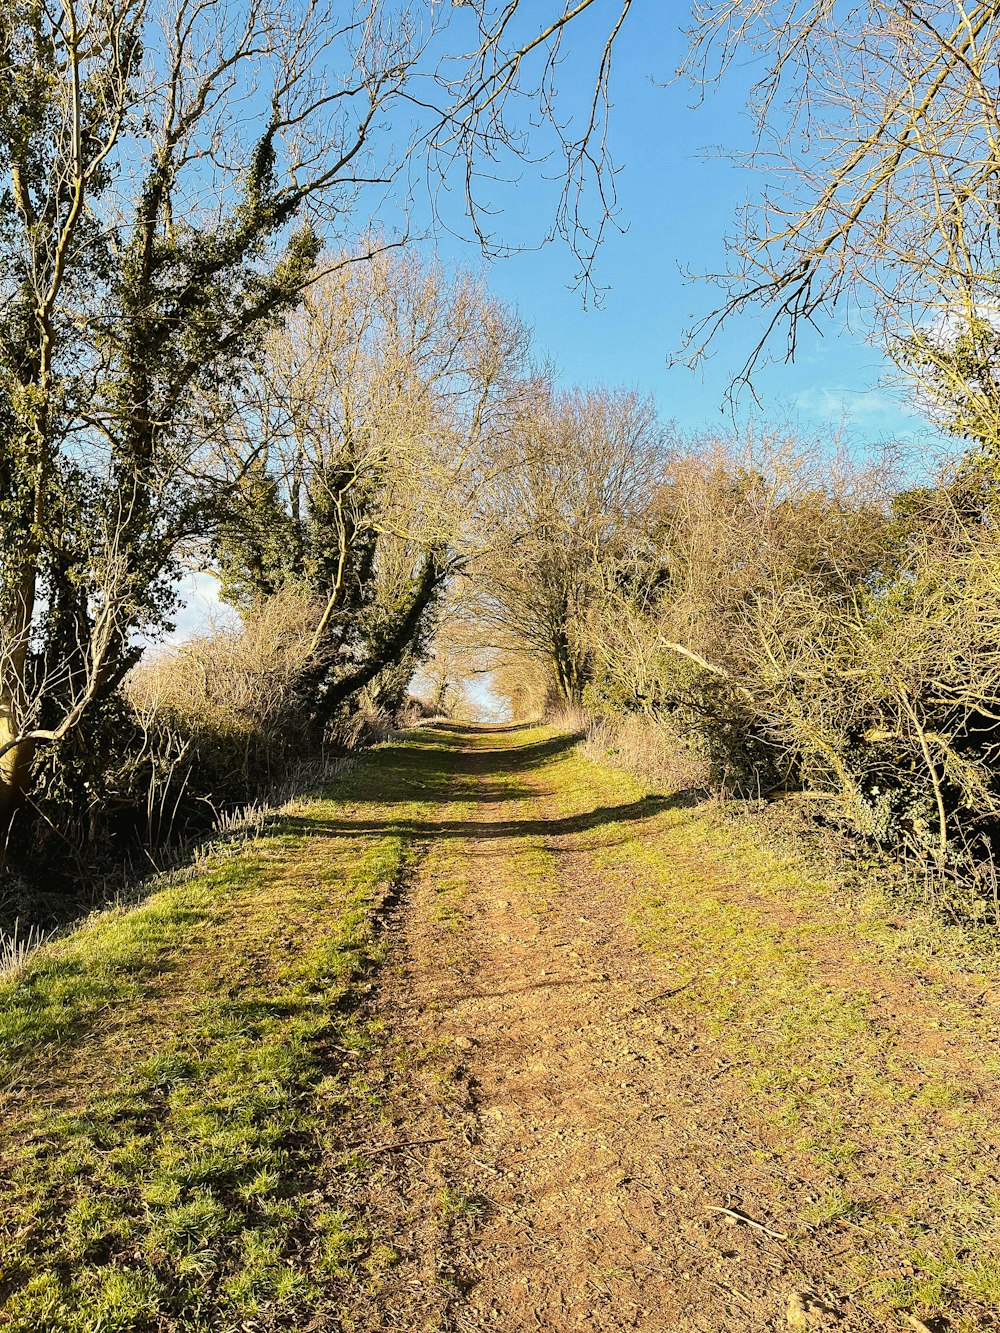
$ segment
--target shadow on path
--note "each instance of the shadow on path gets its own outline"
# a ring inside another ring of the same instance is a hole
[[[537,730],[532,724],[472,725],[442,722],[407,733],[399,744],[382,747],[377,757],[377,790],[372,791],[370,801],[380,809],[377,817],[365,814],[364,805],[354,804],[346,811],[325,818],[291,814],[283,817],[281,826],[289,832],[332,837],[382,836],[389,833],[416,839],[439,837],[493,842],[507,838],[552,838],[648,820],[667,810],[691,806],[691,792],[649,796],[616,806],[603,805],[574,815],[547,818],[465,819],[435,818],[430,811],[447,811],[449,805],[501,804],[512,801],[530,801],[547,793],[534,784],[529,792],[517,775],[540,769],[577,745],[578,737],[562,733],[526,743],[477,744],[477,739]],[[430,807],[426,818],[413,811],[414,804]],[[408,808],[395,818],[390,808],[397,804]]]
[[[311,835],[342,836],[384,835],[391,832],[416,837],[447,837],[491,840],[537,836],[554,837],[585,832],[604,826],[650,819],[666,810],[677,808],[688,803],[679,797],[648,797],[618,806],[602,806],[577,815],[547,819],[512,819],[495,821],[386,819],[378,820],[320,819],[287,815],[282,824],[292,832],[307,832]]]
[[[385,780],[377,798],[380,804],[413,803],[415,790],[425,792],[428,800],[444,798],[456,801],[490,802],[525,798],[525,790],[517,781],[517,775],[537,770],[577,744],[577,737],[561,734],[528,744],[497,747],[474,746],[462,747],[461,741],[473,741],[477,733],[464,726],[443,723],[409,735],[404,744],[379,750],[378,766]],[[484,789],[478,779],[488,773],[494,780]],[[483,728],[484,734],[495,734],[499,728]],[[442,735],[445,725],[450,730]],[[522,730],[520,726],[507,730]]]
[[[437,721],[429,724],[425,729],[429,732],[439,731],[471,737],[486,734],[505,734],[536,729],[539,724],[528,722],[497,724],[485,724],[462,723],[447,721]]]

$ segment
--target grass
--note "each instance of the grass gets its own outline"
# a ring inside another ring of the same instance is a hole
[[[0,981],[6,974],[14,972],[20,968],[35,949],[46,943],[47,933],[36,926],[31,926],[25,931],[16,918],[9,933],[0,932]]]
[[[7,1092],[2,1157],[5,1182],[0,1247],[0,1323],[18,1333],[123,1333],[162,1327],[227,1333],[248,1327],[300,1327],[334,1308],[345,1284],[370,1282],[394,1257],[351,1211],[345,1177],[364,1167],[343,1142],[343,1126],[369,1094],[349,1073],[350,1058],[379,1040],[356,1003],[382,956],[377,913],[419,853],[411,830],[428,807],[414,792],[435,801],[442,766],[432,751],[405,741],[365,761],[339,782],[335,800],[299,807],[235,854],[217,857],[195,878],[163,886],[136,908],[101,914],[64,939],[38,950],[0,991],[0,1067]],[[351,809],[379,816],[379,835],[326,837],[325,827]]]

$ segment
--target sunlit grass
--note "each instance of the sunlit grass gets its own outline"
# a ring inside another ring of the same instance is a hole
[[[7,1084],[40,1079],[40,1091],[14,1099],[4,1129],[3,1324],[18,1333],[119,1333],[162,1327],[228,1333],[265,1316],[270,1326],[298,1327],[332,1307],[345,1283],[367,1281],[393,1261],[392,1250],[330,1193],[325,1163],[338,1139],[330,1107],[363,1103],[368,1093],[340,1069],[342,1051],[364,1052],[377,1037],[355,1009],[353,995],[382,958],[375,913],[415,853],[406,832],[427,808],[413,794],[433,802],[443,781],[441,762],[423,746],[404,741],[362,764],[338,786],[337,799],[297,808],[256,842],[210,864],[202,875],[154,891],[140,906],[103,913],[64,939],[37,952],[0,991],[0,1052]],[[325,829],[360,813],[378,816],[378,833],[330,838]],[[376,795],[398,792],[403,800],[379,807]],[[47,1068],[55,1070],[57,1094],[45,1090]]]
[[[375,1052],[405,1082],[407,1061],[426,1061],[425,1085],[452,1077],[454,1051],[386,1049],[387,1034],[354,1004],[384,956],[378,921],[387,893],[420,858],[446,965],[471,906],[477,864],[467,854],[480,798],[492,790],[510,827],[490,848],[532,912],[545,913],[559,891],[558,862],[537,819],[531,772],[538,771],[566,830],[579,812],[608,812],[579,828],[600,892],[622,896],[641,941],[684,986],[668,1001],[671,1020],[697,1033],[717,1074],[707,1095],[725,1099],[751,1161],[798,1184],[781,1194],[779,1223],[790,1240],[828,1242],[872,1327],[898,1327],[907,1313],[970,1333],[1000,1304],[1000,1211],[992,1150],[997,1128],[952,1059],[918,1058],[895,1037],[878,978],[915,977],[928,1004],[927,1027],[984,1077],[997,1072],[995,1033],[952,980],[962,962],[964,980],[995,987],[996,974],[982,953],[961,960],[957,939],[902,920],[876,892],[843,898],[797,854],[705,806],[643,802],[643,784],[586,762],[542,731],[518,733],[516,747],[485,774],[456,773],[451,753],[465,738],[442,730],[387,745],[339,781],[329,800],[293,806],[256,841],[212,861],[196,877],[167,882],[137,907],[107,912],[29,958],[0,991],[0,1050],[9,1094],[5,1130],[1,1321],[17,1333],[134,1333],[158,1327],[231,1333],[245,1328],[335,1326],[337,1305],[353,1284],[376,1284],[397,1255],[337,1183],[366,1168],[340,1127],[346,1115],[380,1118],[383,1093],[365,1063]],[[443,1230],[473,1223],[482,1204],[456,1181],[442,1182],[432,1208]],[[507,749],[512,737],[484,735],[481,749]],[[446,802],[442,837],[432,834]]]

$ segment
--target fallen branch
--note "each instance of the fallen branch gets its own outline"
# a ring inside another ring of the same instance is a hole
[[[674,988],[659,993],[651,997],[636,1007],[636,1012],[640,1011],[661,1000],[673,997],[693,984],[693,978]]]
[[[749,1217],[740,1211],[721,1206],[706,1205],[709,1211],[720,1213],[778,1240],[787,1240],[789,1236],[785,1233],[780,1233]]]

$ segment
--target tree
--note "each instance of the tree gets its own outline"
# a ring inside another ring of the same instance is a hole
[[[759,60],[763,69],[750,100],[758,136],[749,161],[769,174],[760,202],[747,207],[731,249],[732,267],[722,278],[725,302],[691,334],[696,355],[728,316],[756,305],[768,310],[767,323],[740,376],[745,380],[776,332],[783,329],[790,357],[800,329],[840,303],[860,310],[865,321],[904,362],[910,335],[957,328],[963,334],[996,305],[1000,213],[1000,16],[991,0],[956,6],[951,0],[888,0],[862,4],[851,1],[707,0],[696,7],[689,71],[703,84],[720,77],[735,60]],[[933,354],[934,337],[924,345],[924,358]]]
[[[869,579],[880,569],[886,552],[879,476],[839,466],[792,438],[777,434],[736,442],[701,439],[675,453],[650,504],[649,540],[602,602],[593,622],[596,663],[594,699],[613,711],[636,712],[684,731],[711,761],[716,782],[744,789],[808,783],[825,788],[851,785],[842,740],[855,722],[856,684],[836,669]]]
[[[971,311],[964,325],[955,322],[928,331],[920,330],[898,344],[896,351],[898,361],[913,373],[920,385],[926,409],[941,429],[972,442],[967,449],[969,467],[995,467],[1000,457],[1000,331],[993,320]]]
[[[469,519],[477,493],[495,465],[506,421],[519,397],[528,337],[520,322],[467,273],[447,279],[440,265],[422,262],[414,252],[385,250],[364,265],[330,264],[282,331],[272,336],[252,385],[240,387],[226,419],[221,459],[231,497],[215,550],[226,596],[250,608],[290,585],[307,588],[317,607],[311,664],[302,676],[319,735],[346,701],[391,667],[418,664],[434,609],[448,581],[469,557]]]
[[[61,764],[87,749],[85,721],[111,705],[119,683],[137,656],[140,633],[155,633],[169,618],[178,549],[210,523],[217,492],[203,459],[203,396],[238,380],[266,333],[289,314],[312,278],[323,240],[350,230],[364,194],[402,185],[417,156],[446,178],[459,169],[475,229],[486,240],[477,186],[480,162],[525,154],[518,108],[533,102],[564,156],[568,191],[605,172],[600,124],[613,40],[630,5],[621,5],[595,69],[596,101],[577,119],[556,111],[550,77],[566,29],[597,0],[546,4],[541,19],[519,0],[446,7],[368,0],[345,16],[328,0],[163,0],[12,0],[0,16],[0,521],[0,823],[11,819],[33,786],[38,746],[60,747]],[[563,210],[563,231],[586,253],[587,230]]]
[[[595,390],[558,394],[543,382],[527,397],[510,436],[506,464],[484,496],[483,531],[489,534],[487,549],[473,567],[479,611],[501,651],[532,652],[546,661],[559,696],[565,704],[580,705],[593,663],[588,621],[591,610],[640,535],[660,463],[663,441],[652,404],[630,391]]]

